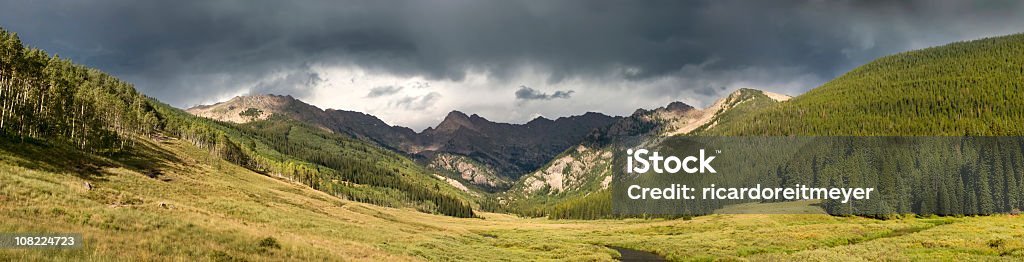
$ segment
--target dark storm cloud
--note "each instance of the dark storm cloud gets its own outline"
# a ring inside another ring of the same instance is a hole
[[[397,93],[405,87],[399,86],[378,86],[380,87],[375,87],[370,90],[366,97],[370,98],[374,98],[384,96],[392,95]]]
[[[705,96],[714,96],[727,91],[729,89],[728,88],[724,86],[720,86],[706,85],[703,87],[693,88],[695,89],[693,91],[697,94]]]
[[[436,92],[432,92],[422,96],[409,96],[398,99],[391,102],[390,104],[395,107],[401,108],[407,110],[422,110],[430,107],[437,103],[442,96]]]
[[[304,70],[289,70],[281,75],[264,78],[252,86],[249,93],[254,94],[283,94],[304,97],[311,94],[312,88],[325,81],[318,73],[310,71],[308,68]]]
[[[521,86],[515,93],[515,98],[518,100],[540,100],[563,99],[567,99],[576,91],[571,90],[563,91],[556,91],[550,95],[546,93],[537,90],[526,86]]]
[[[102,69],[132,81],[146,93],[181,107],[197,102],[197,95],[229,94],[245,88],[261,92],[301,93],[319,82],[309,66],[353,65],[369,70],[403,76],[422,75],[430,79],[461,80],[473,69],[499,79],[510,77],[517,66],[530,65],[547,72],[549,84],[573,77],[587,78],[615,73],[634,82],[685,73],[687,67],[699,66],[704,73],[787,68],[795,75],[774,75],[780,79],[809,74],[824,80],[881,55],[959,40],[1009,33],[1024,27],[1023,4],[1018,1],[963,1],[941,0],[893,1],[598,1],[289,1],[263,0],[231,1],[144,1],[124,0],[92,1],[65,0],[43,1],[0,0],[0,25],[20,33],[25,42]],[[708,93],[707,87],[680,86],[674,88]]]

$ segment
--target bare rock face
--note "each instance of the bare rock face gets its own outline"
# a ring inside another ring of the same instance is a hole
[[[495,174],[493,170],[464,156],[449,154],[437,154],[434,158],[428,165],[428,167],[440,170],[457,176],[468,183],[491,189],[505,189],[511,184],[509,180]]]
[[[474,193],[473,191],[457,180],[437,174],[433,174],[434,177],[447,183],[458,189],[468,193]]]
[[[580,145],[552,161],[549,165],[526,176],[519,187],[513,190],[526,197],[540,193],[549,194],[556,194],[569,191],[584,190],[593,190],[606,188],[611,181],[611,163],[613,155],[609,149],[595,149]],[[585,188],[589,185],[601,188]]]
[[[317,108],[299,101],[289,96],[265,95],[255,95],[251,96],[238,96],[228,101],[210,105],[197,106],[186,110],[186,111],[195,115],[221,121],[237,123],[245,123],[258,120],[264,120],[268,118],[273,114],[300,115],[322,116],[322,111]]]

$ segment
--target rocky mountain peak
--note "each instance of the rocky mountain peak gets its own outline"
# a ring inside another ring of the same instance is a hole
[[[475,130],[472,119],[483,119],[475,114],[471,117],[460,111],[453,110],[446,116],[442,122],[437,125],[438,126],[432,130],[439,131],[451,132],[463,127]]]
[[[457,110],[453,110],[446,116],[446,120],[450,118],[459,119],[468,119],[469,117],[468,115],[462,112]]]
[[[322,110],[298,100],[289,95],[260,94],[256,95],[237,96],[227,101],[218,103],[211,105],[200,105],[185,110],[191,113],[199,116],[227,122],[244,123],[257,120],[262,120],[267,118],[274,114],[303,114],[314,115],[318,113],[322,113]]]
[[[671,111],[680,112],[687,111],[695,109],[695,108],[689,105],[682,102],[677,101],[673,102],[672,102],[666,106],[666,110]]]
[[[541,116],[539,116],[526,123],[527,126],[531,126],[548,123],[552,123],[555,121]]]

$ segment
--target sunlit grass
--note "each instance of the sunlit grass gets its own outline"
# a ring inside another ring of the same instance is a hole
[[[152,165],[160,167],[160,175],[153,179],[129,168],[106,165],[96,174],[84,175],[24,159],[14,154],[0,154],[0,232],[78,232],[88,238],[84,248],[73,250],[40,250],[0,249],[0,257],[16,260],[346,260],[398,261],[409,260],[613,260],[619,253],[605,246],[616,246],[651,251],[673,260],[747,259],[752,260],[958,260],[1024,260],[1024,219],[1017,216],[950,218],[908,218],[889,220],[809,214],[799,215],[716,214],[686,220],[638,219],[583,221],[521,218],[502,214],[485,213],[478,220],[424,214],[410,209],[386,208],[342,200],[296,184],[263,176],[227,163],[204,157],[206,153],[174,141],[164,144],[152,144],[151,158],[168,160]],[[158,151],[163,151],[177,161],[159,157]],[[94,187],[86,190],[86,181]]]

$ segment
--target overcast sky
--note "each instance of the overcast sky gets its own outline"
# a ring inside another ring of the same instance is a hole
[[[592,111],[624,116],[639,108],[655,108],[677,100],[701,108],[735,89],[748,87],[796,96],[878,56],[952,42],[1024,31],[1024,1],[627,1],[289,1],[267,0],[223,1],[164,1],[0,0],[0,26],[18,33],[27,44],[106,71],[131,82],[145,94],[181,108],[221,101],[243,94],[288,94],[321,107],[359,111],[376,115],[388,123],[420,129],[435,125],[452,109],[477,114],[495,121],[522,123],[538,116],[554,118]]]

